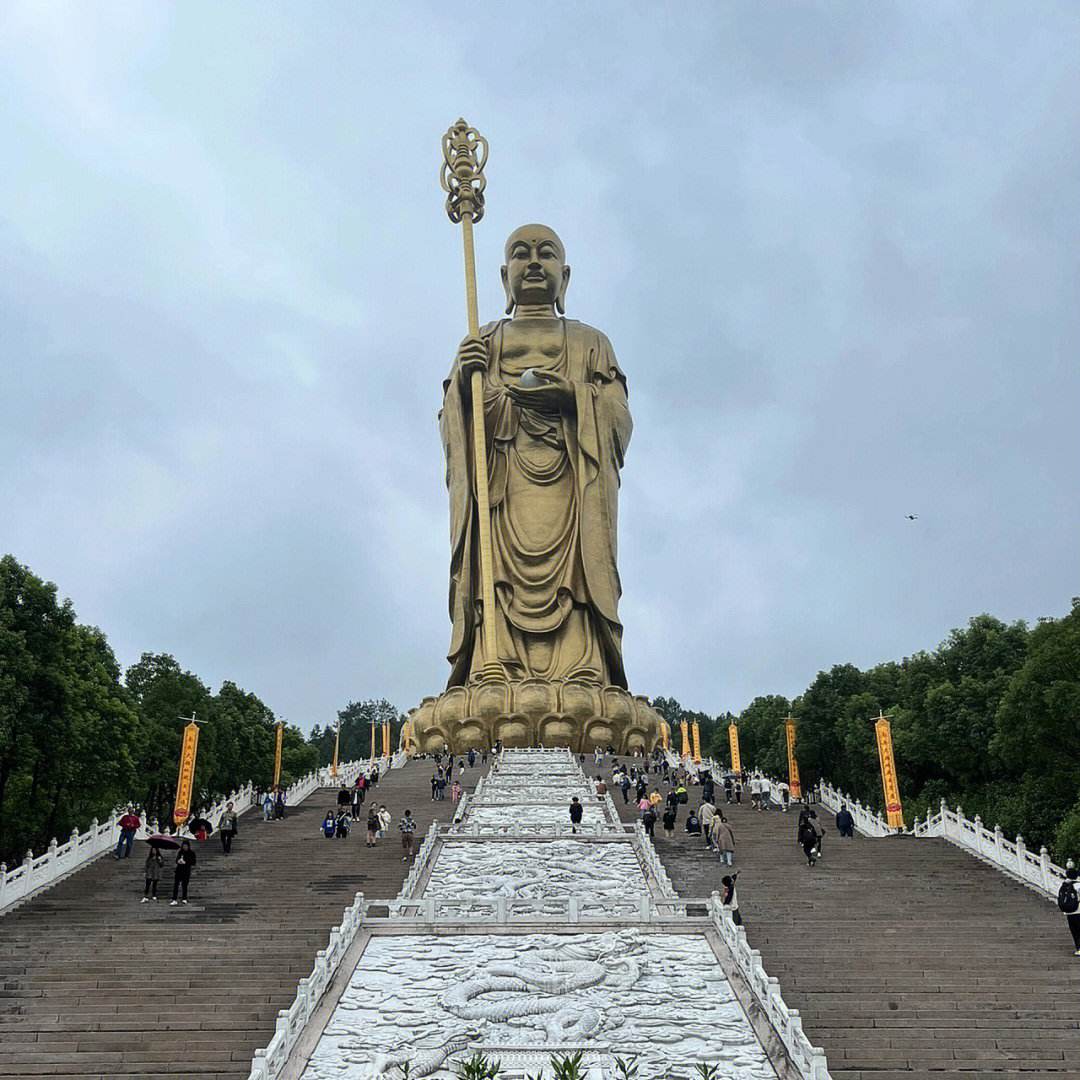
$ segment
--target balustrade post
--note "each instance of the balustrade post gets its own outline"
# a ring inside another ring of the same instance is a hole
[[[1051,864],[1048,849],[1043,845],[1040,850],[1040,866],[1042,887],[1049,891],[1051,888],[1051,873],[1050,868]]]
[[[994,831],[994,843],[996,860],[1000,865],[1004,865],[1003,833],[1000,824],[995,824]]]
[[[1017,870],[1021,877],[1027,879],[1028,875],[1027,868],[1027,851],[1025,842],[1021,834],[1017,834],[1014,842],[1016,851],[1017,865]]]
[[[976,849],[981,855],[983,851],[983,826],[981,816],[976,814],[974,821],[974,827],[976,842]]]

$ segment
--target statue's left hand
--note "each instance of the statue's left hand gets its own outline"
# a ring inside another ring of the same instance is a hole
[[[544,385],[526,388],[517,383],[508,384],[506,388],[508,394],[517,405],[542,412],[567,414],[573,411],[575,403],[574,385],[560,373],[534,370],[534,374]]]

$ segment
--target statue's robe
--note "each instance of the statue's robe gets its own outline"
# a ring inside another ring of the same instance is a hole
[[[503,360],[504,319],[481,330],[490,357],[484,387],[485,427],[488,459],[498,658],[510,678],[582,679],[626,688],[617,605],[622,591],[616,563],[619,474],[632,430],[625,379],[606,335],[582,322],[566,319],[562,354],[543,363]],[[449,603],[452,631],[449,686],[463,685],[484,666],[478,643],[482,619],[471,412],[456,363],[446,383],[440,425],[447,465],[452,551]],[[576,407],[573,416],[548,414],[514,404],[505,387],[518,381],[527,366],[558,371],[572,382]]]

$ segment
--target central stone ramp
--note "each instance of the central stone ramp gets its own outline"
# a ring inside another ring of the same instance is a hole
[[[551,1072],[551,1056],[581,1052],[590,1077],[615,1076],[614,1057],[636,1058],[642,1078],[692,1074],[695,1062],[718,1066],[718,1075],[733,1080],[775,1080],[776,1073],[718,959],[719,943],[707,918],[690,919],[641,832],[623,827],[609,798],[600,797],[567,751],[506,750],[452,825],[426,838],[418,864],[384,919],[366,920],[351,974],[322,1029],[313,1031],[302,1080],[366,1080],[373,1077],[453,1077],[456,1063],[476,1052],[499,1060],[506,1080]],[[568,807],[575,796],[585,807],[582,824],[572,826]]]
[[[797,813],[757,812],[746,804],[721,807],[735,830],[739,898],[748,938],[791,1006],[800,1010],[809,1039],[826,1050],[831,1075],[839,1080],[939,1080],[954,1074],[964,1080],[1080,1076],[1080,961],[1073,957],[1065,921],[1056,906],[944,840],[903,837],[839,839],[828,811],[815,807],[827,830],[822,859],[811,870],[795,841]],[[658,827],[655,848],[676,887],[682,895],[707,896],[727,870],[684,830],[686,807],[681,807],[676,836],[669,842]],[[616,790],[614,799],[625,822],[637,818]],[[698,802],[700,788],[690,787],[691,804]]]

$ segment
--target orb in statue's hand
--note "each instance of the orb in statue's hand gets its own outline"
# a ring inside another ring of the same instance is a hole
[[[543,386],[544,382],[537,374],[534,368],[529,368],[524,372],[519,381],[522,388],[530,389]]]

